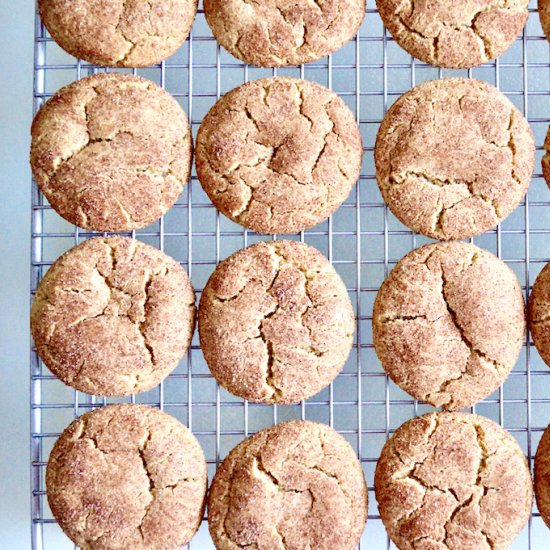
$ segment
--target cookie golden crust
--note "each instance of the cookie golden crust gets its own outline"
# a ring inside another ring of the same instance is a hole
[[[375,471],[375,492],[381,517],[390,537],[400,550],[443,550],[447,549],[476,550],[505,550],[530,518],[533,497],[532,482],[528,465],[521,449],[513,437],[492,421],[477,415],[460,413],[431,413],[413,419],[402,425],[384,447]]]
[[[296,79],[275,77],[253,81],[232,90],[216,103],[203,120],[198,134],[196,161],[198,177],[205,191],[218,209],[232,220],[259,233],[294,233],[320,223],[336,210],[347,197],[360,174],[363,149],[360,134],[352,112],[336,94],[318,84]]]
[[[435,3],[428,0],[376,0],[380,15],[386,27],[400,46],[413,56],[427,63],[441,67],[459,69],[470,68],[494,59],[504,53],[521,33],[527,21],[529,0],[439,0]]]
[[[291,421],[263,430],[248,438],[233,449],[218,469],[211,486],[208,501],[208,518],[210,532],[217,550],[236,550],[243,547],[282,550],[313,548],[320,550],[352,550],[359,543],[367,518],[367,489],[361,466],[352,448],[343,437],[326,425],[305,421]]]
[[[545,431],[539,444],[535,458],[534,466],[535,474],[535,491],[537,507],[546,525],[550,528],[550,425]]]
[[[142,549],[175,550],[186,544],[198,529],[204,513],[207,485],[207,466],[201,447],[191,432],[174,418],[156,409],[140,405],[125,404],[107,406],[88,413],[75,420],[61,435],[55,444],[49,458],[46,474],[48,503],[56,520],[69,538],[82,549]]]
[[[31,331],[39,354],[48,368],[66,384],[86,393],[102,396],[127,395],[148,390],[160,383],[177,365],[189,346],[195,325],[195,294],[187,274],[174,260],[151,246],[123,237],[109,237],[88,240],[70,250],[53,264],[38,287],[31,311]]]
[[[104,73],[85,78],[59,90],[38,112],[32,124],[31,166],[38,185],[53,208],[69,222],[89,230],[117,232],[141,228],[154,222],[175,203],[190,175],[193,148],[191,134],[186,115],[175,100],[166,92],[148,80],[130,75],[111,73]]]
[[[311,62],[336,51],[357,34],[365,15],[366,7],[365,0],[326,0],[322,2],[303,0],[264,0],[260,2],[248,0],[203,0],[206,19],[217,41],[234,56],[246,63],[261,67],[275,67],[301,64]]]
[[[373,339],[376,351],[384,369],[396,384],[416,398],[437,407],[453,410],[467,408],[489,395],[502,384],[515,364],[523,343],[526,323],[522,290],[514,273],[498,258],[474,245],[463,243],[440,243],[422,247],[409,253],[397,264],[381,287],[375,301],[373,316]]]
[[[256,244],[237,252],[221,263],[210,278],[202,294],[199,309],[199,331],[202,350],[209,368],[220,384],[235,395],[255,402],[274,403],[296,403],[317,393],[331,382],[342,368],[352,347],[355,322],[353,309],[343,281],[324,256],[312,247],[292,241],[271,241]]]
[[[529,322],[531,335],[538,352],[545,363],[550,366],[550,264],[546,264],[538,276],[533,286],[529,300]]]
[[[495,88],[484,81],[452,78],[423,83],[405,94],[390,108],[379,129],[375,149],[375,159],[378,184],[384,199],[396,217],[414,231],[435,239],[446,240],[459,240],[483,233],[505,219],[519,204],[527,191],[534,167],[535,153],[534,138],[526,120],[510,101]]]
[[[38,6],[42,20],[48,31],[57,44],[71,55],[97,65],[113,67],[144,67],[161,62],[175,52],[186,39],[189,34],[197,9],[197,0],[107,0],[38,0]]]
[[[538,8],[541,25],[545,34],[549,38],[550,36],[550,0],[538,0]]]

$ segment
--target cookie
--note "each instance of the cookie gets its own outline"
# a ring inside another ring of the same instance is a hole
[[[544,178],[548,186],[550,187],[550,126],[545,139],[544,146],[544,154],[541,161],[542,165],[542,169]]]
[[[431,413],[410,420],[403,424],[385,444],[375,472],[375,492],[381,517],[391,539],[400,550],[489,549],[506,549],[530,518],[533,498],[532,481],[526,458],[515,439],[493,421],[473,414],[455,413]]]
[[[316,83],[296,79],[275,77],[249,82],[229,92],[216,103],[203,120],[197,136],[196,157],[197,174],[204,189],[216,207],[230,219],[259,233],[294,233],[311,227],[323,221],[344,202],[360,174],[363,149],[361,137],[353,114],[337,95]]]
[[[550,264],[546,264],[536,279],[531,292],[529,300],[529,309],[528,313],[529,319],[529,326],[532,338],[536,348],[544,362],[550,366]]]
[[[89,230],[117,232],[141,228],[154,222],[175,203],[189,178],[192,158],[192,138],[187,118],[177,102],[166,92],[148,80],[130,75],[113,73],[104,73],[85,78],[59,90],[38,112],[32,124],[31,165],[34,176],[41,190],[53,208],[69,222]]]
[[[88,240],[70,250],[56,261],[39,284],[31,311],[31,330],[38,353],[50,371],[68,385],[83,392],[100,396],[120,396],[149,390],[158,384],[175,368],[189,347],[195,324],[195,295],[188,276],[176,261],[153,247],[125,237],[108,237]]]
[[[427,63],[445,68],[462,69],[474,67],[498,57],[506,51],[521,33],[527,21],[529,0],[485,0],[481,1],[463,0],[441,0],[437,2],[405,0],[376,0],[379,12],[384,24],[398,44],[411,55]]]
[[[260,2],[254,2],[238,0],[204,0],[205,17],[217,41],[235,57],[249,64],[261,67],[276,67],[302,64],[317,60],[336,51],[357,34],[365,15],[366,9],[365,0],[325,0],[321,2],[298,0],[291,2],[282,2],[278,0],[264,0]]]
[[[478,80],[453,78],[426,82],[406,93],[391,107],[380,126],[375,147],[375,160],[378,184],[384,199],[395,216],[404,224],[414,231],[435,239],[446,240],[460,240],[480,234],[500,223],[518,206],[527,191],[534,167],[535,147],[533,135],[525,118],[504,95],[488,83]]]
[[[544,32],[548,39],[550,36],[550,0],[538,0],[538,8],[541,25]]]
[[[191,539],[199,527],[203,516],[207,486],[207,465],[200,445],[191,432],[173,417],[158,410],[143,405],[123,404],[103,407],[90,412],[73,421],[57,440],[50,454],[46,474],[46,483],[48,503],[55,518],[65,533],[75,544],[84,549],[179,549]]]
[[[49,33],[59,46],[71,55],[97,65],[112,67],[144,67],[158,63],[172,55],[183,43],[189,34],[197,9],[197,0],[157,0],[144,2],[139,0],[63,0],[38,0],[38,6],[41,18]]]
[[[271,241],[258,243],[237,252],[219,264],[204,288],[199,307],[199,330],[201,347],[206,361],[213,375],[222,386],[234,394],[250,401],[268,403],[296,403],[311,397],[329,384],[342,368],[352,347],[355,322],[353,309],[343,281],[322,254],[308,245],[291,241]]]
[[[217,550],[232,550],[240,547],[280,549],[352,550],[359,543],[367,518],[367,490],[362,469],[354,451],[344,438],[328,426],[307,421],[291,421],[261,431],[243,441],[231,451],[218,469],[211,486],[208,499],[208,519],[210,532]]]
[[[538,446],[534,462],[535,484],[535,491],[537,506],[539,513],[546,524],[550,529],[550,426],[548,426],[543,435]]]
[[[514,273],[497,257],[471,244],[454,242],[427,245],[410,252],[395,267],[380,288],[375,301],[373,315],[373,339],[376,351],[384,369],[395,383],[414,397],[437,407],[453,410],[467,408],[491,394],[502,384],[515,364],[523,343],[526,323],[522,290]]]

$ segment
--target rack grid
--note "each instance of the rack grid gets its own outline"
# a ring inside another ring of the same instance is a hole
[[[541,175],[542,146],[550,118],[550,50],[539,23],[535,0],[531,0],[529,21],[523,34],[500,59],[467,71],[441,70],[414,60],[393,41],[384,28],[372,0],[368,1],[366,18],[357,37],[333,55],[305,66],[277,69],[257,69],[243,64],[221,49],[212,36],[204,18],[201,1],[191,36],[175,55],[162,64],[145,69],[126,71],[149,78],[173,94],[187,113],[195,136],[202,118],[220,95],[248,80],[277,74],[314,80],[336,91],[354,112],[363,137],[365,155],[360,179],[345,203],[329,220],[312,229],[290,237],[315,246],[329,258],[345,282],[357,314],[356,340],[346,366],[331,386],[306,402],[295,406],[267,406],[244,402],[217,386],[202,357],[196,332],[189,352],[174,372],[156,389],[125,399],[96,398],[67,388],[45,368],[32,345],[30,362],[32,549],[37,550],[73,548],[54,521],[47,503],[44,477],[49,452],[57,436],[73,418],[95,407],[112,402],[131,401],[159,407],[191,427],[206,453],[210,480],[218,463],[236,443],[259,429],[294,417],[329,423],[350,441],[362,463],[369,488],[369,518],[362,542],[363,548],[394,548],[385,534],[372,491],[374,468],[384,442],[403,421],[433,409],[412,399],[388,380],[377,359],[372,345],[371,326],[373,298],[388,271],[405,253],[430,240],[412,233],[390,214],[376,186],[373,156],[375,135],[386,110],[402,93],[422,81],[449,76],[465,76],[483,79],[497,86],[528,118],[537,142],[537,166],[527,198],[500,226],[471,241],[501,257],[516,273],[527,297],[535,277],[550,258],[550,193]],[[272,237],[256,235],[219,215],[202,190],[194,172],[176,205],[156,224],[128,234],[169,253],[187,269],[198,295],[220,259],[251,243]],[[519,360],[503,387],[471,409],[500,423],[516,437],[531,463],[541,434],[550,419],[550,370],[543,364],[528,335]],[[59,255],[81,241],[99,234],[86,232],[68,224],[51,209],[33,181],[32,194],[31,299],[43,274]],[[87,75],[106,70],[69,57],[50,39],[37,14],[35,27],[34,112],[60,87]],[[547,549],[549,534],[535,508],[531,520],[512,546],[516,549]],[[205,520],[189,547],[197,549],[212,548]]]

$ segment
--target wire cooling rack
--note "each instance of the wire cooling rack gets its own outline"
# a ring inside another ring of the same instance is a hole
[[[272,406],[249,404],[219,388],[207,369],[195,334],[190,351],[176,370],[158,388],[125,400],[101,399],[71,390],[51,375],[31,347],[31,402],[32,548],[38,550],[73,548],[54,521],[45,496],[45,469],[50,449],[59,434],[74,417],[108,402],[132,401],[160,407],[190,427],[201,443],[207,457],[210,479],[219,461],[247,435],[278,422],[298,417],[328,423],[344,435],[356,450],[364,468],[369,488],[369,518],[362,542],[364,549],[391,548],[379,516],[372,488],[375,463],[388,436],[405,420],[432,409],[399,390],[384,374],[373,350],[371,331],[372,306],[375,294],[388,271],[405,253],[429,240],[415,235],[397,221],[385,207],[375,181],[373,147],[378,126],[387,108],[406,90],[423,81],[446,76],[469,76],[484,79],[500,88],[527,117],[537,140],[537,161],[535,173],[526,201],[497,228],[475,239],[475,243],[497,254],[515,271],[528,298],[530,285],[550,257],[550,193],[541,175],[540,161],[543,141],[550,118],[550,61],[548,44],[540,27],[535,1],[531,2],[529,20],[524,33],[500,59],[469,71],[440,70],[411,59],[385,32],[372,0],[368,3],[367,15],[357,38],[329,57],[302,67],[264,71],[246,66],[218,47],[205,21],[201,4],[190,38],[173,57],[161,65],[133,72],[156,82],[173,94],[188,114],[195,135],[204,114],[223,93],[248,80],[277,74],[314,80],[338,92],[355,114],[363,135],[365,156],[360,180],[343,206],[327,222],[293,237],[317,247],[329,258],[346,283],[357,314],[356,344],[343,371],[329,388],[298,406]],[[176,204],[156,225],[128,234],[168,252],[186,268],[198,294],[220,259],[255,241],[267,238],[249,232],[219,215],[202,190],[194,172],[193,177]],[[550,372],[528,340],[512,373],[502,387],[474,409],[500,423],[516,437],[531,462],[543,429],[550,419]],[[66,223],[52,210],[33,182],[32,203],[32,294],[50,264],[73,245],[97,234],[85,232]],[[35,32],[34,111],[61,86],[104,69],[80,62],[64,53],[48,36],[37,14]],[[513,549],[548,549],[550,536],[535,508],[531,521],[513,544]],[[213,548],[205,520],[190,546],[198,550]]]

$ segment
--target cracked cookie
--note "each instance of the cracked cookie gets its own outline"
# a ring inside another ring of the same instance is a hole
[[[545,363],[550,367],[550,263],[547,263],[538,276],[533,286],[529,300],[529,309],[528,313],[529,319],[529,327],[533,341],[538,352]]]
[[[395,383],[414,397],[437,407],[453,410],[467,408],[488,396],[502,384],[515,364],[523,343],[526,322],[522,290],[514,273],[497,257],[471,244],[453,242],[427,245],[410,252],[396,265],[382,285],[376,297],[373,313],[373,340],[376,351],[384,369]]]
[[[384,200],[397,218],[414,231],[435,239],[446,240],[460,240],[480,234],[501,222],[518,206],[527,191],[534,167],[535,153],[534,138],[526,120],[511,102],[494,87],[483,81],[453,78],[426,82],[407,92],[390,108],[379,129],[375,149],[375,160],[378,184]]]
[[[356,35],[364,18],[366,9],[365,0],[292,0],[264,0],[260,2],[253,0],[204,0],[205,17],[217,41],[235,57],[251,65],[262,67],[276,67],[309,63],[335,52]]]
[[[313,247],[293,241],[271,241],[258,243],[237,252],[219,264],[207,283],[201,297],[199,308],[199,334],[204,357],[213,375],[222,386],[234,394],[250,401],[268,403],[297,403],[317,393],[331,382],[342,368],[352,347],[355,322],[353,309],[343,281],[325,257]]]
[[[361,136],[352,112],[337,95],[316,83],[290,78],[277,77],[251,81],[229,92],[216,103],[203,120],[197,137],[196,154],[197,175],[205,191],[218,209],[232,220],[259,233],[294,233],[311,227],[323,221],[344,202],[360,174],[363,150]]]
[[[516,440],[502,428],[491,420],[474,414],[454,413],[431,413],[413,419],[403,424],[385,444],[375,470],[375,492],[381,517],[390,537],[400,550],[443,550],[447,549],[476,550],[505,550],[530,518],[533,496],[532,481],[527,461]]]
[[[521,33],[527,21],[529,0],[439,0],[435,2],[427,0],[377,0],[378,9],[384,24],[400,46],[413,56],[427,63],[445,68],[462,69],[474,67],[498,57],[506,51]]]
[[[149,390],[161,382],[177,365],[189,347],[195,324],[195,295],[190,281],[184,270],[176,261],[153,247],[125,237],[107,237],[88,240],[71,249],[55,262],[39,284],[31,311],[31,330],[38,353],[50,371],[68,385],[83,392],[100,396],[120,396]]]
[[[550,41],[550,0],[538,0],[538,8],[541,25],[544,32],[547,37]]]
[[[207,465],[200,445],[191,432],[175,418],[156,409],[141,405],[123,404],[103,407],[83,415],[71,423],[60,436],[50,454],[46,474],[46,483],[48,502],[54,517],[68,537],[82,549],[179,549],[191,539],[199,527],[203,516],[207,486]]]
[[[367,518],[367,489],[361,465],[353,449],[341,435],[327,425],[304,421],[290,421],[263,430],[246,439],[231,451],[218,469],[211,486],[208,499],[208,519],[210,532],[217,550],[234,550],[242,547],[287,550],[311,548],[318,550],[352,550],[359,543]]]
[[[38,6],[41,18],[49,33],[59,46],[71,55],[97,65],[112,67],[144,67],[158,63],[172,55],[188,37],[197,9],[197,0],[101,0],[38,0]]]
[[[31,164],[34,176],[41,190],[53,208],[70,223],[89,230],[117,232],[141,228],[154,222],[175,203],[190,175],[193,148],[191,134],[186,115],[175,100],[166,92],[150,81],[131,75],[112,73],[102,73],[85,78],[59,90],[38,112],[32,124]]]
[[[541,161],[543,174],[545,181],[550,188],[550,128],[549,126],[546,136],[544,144],[544,154]],[[549,5],[549,11],[550,9],[550,3]]]
[[[534,463],[535,477],[535,491],[537,506],[542,518],[550,529],[550,424],[546,429],[540,441],[536,454]]]

